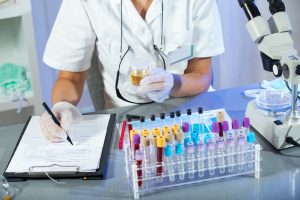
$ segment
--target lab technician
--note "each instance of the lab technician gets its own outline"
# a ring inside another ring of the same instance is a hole
[[[104,84],[106,108],[128,105],[134,103],[139,104],[153,102],[162,102],[170,97],[182,97],[194,95],[207,91],[210,86],[211,76],[211,57],[220,54],[224,51],[220,20],[216,0],[63,0],[61,7],[47,44],[44,55],[44,63],[60,71],[52,91],[53,112],[61,121],[62,129],[56,125],[46,111],[41,118],[41,127],[46,138],[53,142],[59,142],[66,138],[64,131],[73,123],[79,120],[81,115],[75,107],[80,100],[83,90],[85,78],[85,72],[90,66],[92,54],[95,46],[98,52],[98,57],[103,65],[100,70]],[[148,76],[142,79],[139,86],[133,86],[130,82],[130,66],[142,64],[150,67]],[[191,55],[192,49],[194,53],[193,59],[188,59]]]

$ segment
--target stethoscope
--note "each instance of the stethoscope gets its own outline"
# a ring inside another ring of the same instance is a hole
[[[115,88],[118,99],[119,98],[127,102],[137,104],[148,104],[153,102],[154,101],[143,103],[141,103],[133,102],[124,98],[118,88],[120,72],[120,68],[123,60],[129,51],[130,51],[131,48],[128,44],[128,47],[124,54],[123,53],[123,0],[121,0],[120,17],[120,61],[118,67],[117,75],[116,77]],[[162,52],[163,42],[163,35],[164,31],[163,27],[164,23],[163,17],[164,12],[163,5],[164,7],[163,0],[161,0],[161,8],[162,12],[161,17],[161,23],[160,44],[160,48],[155,44],[153,44],[153,46],[154,50],[158,53],[161,58],[163,62],[164,71],[165,69],[166,71],[166,65],[164,57],[164,53]]]

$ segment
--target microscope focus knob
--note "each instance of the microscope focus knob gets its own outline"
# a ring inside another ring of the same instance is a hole
[[[295,73],[298,75],[300,75],[300,65],[298,65],[297,64]]]
[[[274,63],[272,68],[273,74],[275,77],[281,77],[283,71],[283,67],[279,64],[281,63]]]

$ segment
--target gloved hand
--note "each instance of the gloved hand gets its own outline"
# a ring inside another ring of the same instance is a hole
[[[59,121],[60,121],[61,127],[55,124],[55,123],[49,114],[45,111],[42,115],[40,119],[40,126],[43,133],[46,139],[52,142],[61,142],[65,140],[67,138],[66,131],[68,131],[72,123],[77,123],[81,121],[82,121],[82,117],[80,113],[77,108],[73,105],[67,102],[58,102],[53,106],[52,111]]]
[[[166,71],[161,68],[151,68],[149,71],[149,76],[147,76],[143,79],[140,81],[140,85],[138,88],[138,93],[143,94],[144,94],[150,99],[156,102],[160,103],[169,98],[169,95],[174,84],[174,79],[172,74]]]

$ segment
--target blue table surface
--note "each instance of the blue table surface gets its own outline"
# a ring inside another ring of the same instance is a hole
[[[142,199],[207,199],[229,199],[233,200],[238,199],[273,199],[288,199],[292,200],[300,199],[300,149],[295,147],[278,152],[268,143],[261,137],[257,134],[257,139],[263,148],[261,168],[262,168],[261,178],[257,179],[247,176],[210,182],[206,182],[159,192],[142,196]],[[33,180],[11,183],[17,190],[17,195],[15,199],[52,199],[70,199],[74,200],[79,199],[93,200],[91,199],[132,199],[133,195],[127,180],[124,167],[124,161],[123,152],[118,149],[118,134],[115,132],[110,153],[106,180],[91,180],[87,181],[72,179],[64,180],[67,184],[57,184],[49,180]],[[158,114],[162,112],[170,113],[171,111],[180,110],[184,111],[188,108],[195,109],[200,106],[207,110],[225,108],[231,118],[240,120],[244,117],[247,104],[251,99],[243,95],[243,91],[247,89],[257,88],[259,85],[252,85],[241,87],[221,90],[188,98],[184,98],[172,99],[162,104],[152,104],[140,106],[134,106],[112,109],[103,111],[109,113],[117,113],[117,119],[120,121],[125,114],[143,115]],[[11,155],[23,128],[24,124],[14,125],[15,126],[0,127],[0,173],[4,172]]]

